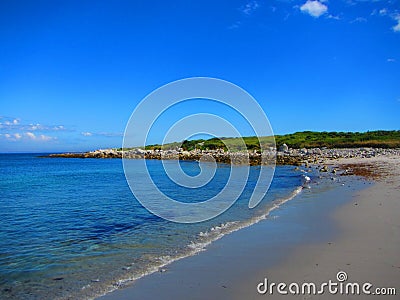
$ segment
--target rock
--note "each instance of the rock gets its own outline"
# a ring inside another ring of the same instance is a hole
[[[142,159],[154,159],[163,160],[174,159],[199,161],[200,159],[224,163],[260,165],[266,165],[270,164],[299,166],[304,165],[307,169],[314,166],[309,164],[321,165],[314,168],[323,172],[329,172],[325,159],[352,158],[354,157],[363,158],[386,155],[400,155],[400,149],[365,148],[343,149],[314,148],[308,149],[290,149],[285,143],[279,147],[279,152],[273,146],[261,153],[258,151],[242,151],[238,152],[234,151],[224,151],[224,149],[206,150],[195,150],[185,151],[180,148],[162,150],[158,149],[152,150],[146,150],[139,148],[133,148],[128,150],[106,149],[102,149],[81,153],[71,153],[51,154],[45,157],[78,158],[119,158]],[[353,172],[345,171],[340,175],[351,175]],[[334,175],[339,170],[331,168]]]
[[[313,154],[322,155],[322,150],[319,148],[316,148],[316,150],[315,148],[313,152],[315,153]]]
[[[284,144],[280,146],[278,151],[281,152],[286,152],[290,149],[288,147],[284,142]]]
[[[323,166],[320,170],[320,172],[328,172],[328,167],[327,166]]]

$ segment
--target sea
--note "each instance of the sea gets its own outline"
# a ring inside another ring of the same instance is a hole
[[[260,166],[252,166],[245,188],[236,202],[226,211],[213,219],[192,224],[175,223],[163,219],[147,211],[133,195],[126,180],[121,159],[47,158],[45,154],[0,154],[0,299],[91,299],[129,284],[145,275],[162,271],[170,262],[204,251],[210,243],[232,232],[269,218],[271,212],[323,180],[316,169],[297,168],[290,166],[277,166],[268,192],[258,206],[250,210],[248,202],[260,173]],[[147,160],[146,164],[155,182],[173,198],[183,202],[199,201],[215,194],[225,186],[231,171],[231,165],[218,164],[214,177],[205,189],[180,189],[175,187],[176,183],[165,179],[164,164],[159,160]],[[191,176],[196,176],[201,171],[197,161],[181,161],[180,165],[183,171]],[[140,161],[131,160],[131,172]],[[306,185],[305,174],[311,179]],[[149,198],[153,195],[149,188]]]

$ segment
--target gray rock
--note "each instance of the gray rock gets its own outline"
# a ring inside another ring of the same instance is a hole
[[[281,152],[286,152],[290,149],[288,147],[284,142],[284,144],[280,146],[278,151]]]
[[[322,155],[322,150],[320,148],[316,148],[315,150],[314,148],[314,154]]]

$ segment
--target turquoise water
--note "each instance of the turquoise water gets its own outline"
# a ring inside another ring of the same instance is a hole
[[[248,209],[248,201],[256,181],[260,167],[251,167],[250,176],[245,189],[238,201],[226,212],[214,219],[196,224],[177,224],[156,217],[143,208],[133,196],[126,181],[120,159],[85,159],[39,158],[37,154],[0,154],[0,299],[44,299],[91,298],[116,288],[150,272],[156,271],[167,263],[202,250],[209,243],[225,234],[249,225],[267,216],[272,207],[290,199],[301,190],[302,173],[293,171],[291,166],[276,167],[275,176],[268,194],[256,209]],[[218,166],[215,178],[202,189],[188,189],[178,187],[166,177],[160,160],[148,160],[147,165],[154,180],[165,193],[183,202],[193,202],[205,200],[223,188],[229,176],[230,166],[222,164]],[[183,170],[190,175],[196,175],[200,171],[198,162],[184,160],[181,164]]]

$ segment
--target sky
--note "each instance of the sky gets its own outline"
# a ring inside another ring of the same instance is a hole
[[[84,151],[101,148],[121,146],[125,127],[133,111],[143,98],[159,87],[176,80],[197,76],[219,78],[236,84],[252,95],[264,110],[276,135],[306,130],[334,131],[399,130],[400,110],[400,0],[328,0],[178,1],[16,1],[0,1],[0,152],[41,152]],[[173,109],[169,116],[182,117],[182,112],[192,113],[220,110],[205,102]],[[162,142],[162,135],[154,134],[148,143]],[[169,127],[170,123],[160,118],[158,128]],[[222,111],[221,115],[230,115],[229,111]]]

